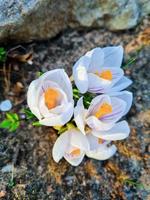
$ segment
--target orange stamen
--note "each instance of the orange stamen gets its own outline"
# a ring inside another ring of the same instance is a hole
[[[81,152],[80,149],[76,148],[77,149],[72,150],[70,154],[73,156],[79,156]]]
[[[48,108],[48,109],[52,109],[52,108],[56,107],[56,106],[58,102],[59,95],[60,95],[58,91],[54,89],[50,88],[49,88],[45,91],[44,95],[45,101],[45,103]]]
[[[100,73],[96,72],[95,74],[99,76],[99,77],[104,79],[109,80],[111,81],[112,79],[112,72],[109,70],[105,70]]]
[[[99,144],[103,144],[103,142],[104,140],[100,138],[98,138],[98,142]]]
[[[111,113],[112,111],[112,106],[111,105],[107,103],[103,103],[98,109],[96,113],[95,114],[96,117],[99,118],[100,118],[106,115]]]

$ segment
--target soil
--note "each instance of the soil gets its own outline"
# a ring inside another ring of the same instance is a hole
[[[10,200],[110,200],[146,200],[150,199],[150,188],[149,157],[150,147],[149,143],[150,123],[150,46],[142,48],[141,52],[135,52],[131,54],[125,55],[124,63],[127,63],[130,58],[135,57],[137,58],[135,62],[125,68],[125,73],[134,82],[128,89],[133,92],[134,100],[132,108],[127,116],[128,121],[131,129],[131,135],[125,140],[116,142],[118,149],[117,153],[110,159],[106,161],[98,161],[87,158],[77,167],[73,167],[64,160],[57,164],[53,161],[51,153],[53,144],[57,138],[57,134],[53,129],[46,127],[33,127],[28,121],[21,121],[21,127],[15,132],[11,133],[1,129],[0,138],[0,198]],[[2,72],[0,76],[1,90],[1,95],[0,100],[11,99],[13,104],[13,108],[12,112],[18,112],[23,119],[22,108],[26,107],[26,93],[29,83],[36,78],[39,71],[44,72],[51,69],[58,68],[65,68],[68,74],[71,75],[72,67],[76,60],[87,51],[97,46],[121,45],[125,46],[139,34],[139,32],[150,26],[150,21],[147,17],[136,29],[122,32],[110,32],[104,29],[98,30],[66,30],[55,38],[47,41],[35,42],[28,44],[22,44],[26,49],[33,51],[33,64],[21,63],[15,61],[11,61],[11,72],[9,82],[5,77]],[[1,113],[1,119],[4,118],[4,113]]]

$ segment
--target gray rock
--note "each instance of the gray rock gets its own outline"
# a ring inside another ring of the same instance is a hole
[[[139,6],[141,7],[140,12],[141,10],[141,15],[144,16],[148,15],[149,13],[150,15],[150,0],[138,0]]]
[[[116,15],[109,20],[106,26],[111,30],[123,30],[132,28],[137,25],[139,17],[139,8],[135,0],[131,0],[127,1],[123,6],[122,4],[122,9],[116,14],[118,15]]]
[[[72,26],[82,26],[89,27],[93,26],[95,22],[101,18],[102,18],[103,15],[101,7],[99,2],[95,0],[92,1],[88,0],[80,0],[78,1],[74,1],[72,8],[72,17],[73,21],[69,24]]]
[[[112,30],[123,30],[128,29],[133,27],[137,24],[139,17],[139,8],[137,3],[136,0],[123,0],[125,1],[119,0],[114,0],[116,1],[108,0],[103,1],[93,0],[94,1],[86,0],[80,0],[74,2],[73,9],[72,13],[77,22],[79,26],[83,26],[88,27],[94,26],[98,27],[105,26],[109,29]]]
[[[28,42],[34,40],[40,40],[50,38],[56,35],[61,31],[68,27],[78,28],[89,27],[106,27],[111,30],[123,30],[132,28],[137,25],[143,15],[144,16],[150,14],[150,0],[113,0],[115,1],[109,0],[68,0],[69,1],[63,0],[21,0],[0,0],[0,42],[10,41],[21,42]]]
[[[10,41],[15,40],[13,41],[17,41],[28,42],[34,40],[39,40],[49,38],[54,36],[64,29],[65,25],[65,21],[66,11],[68,6],[68,2],[66,1],[52,0],[21,0],[23,1],[17,0],[4,0],[6,1],[0,0],[0,42],[9,40]]]

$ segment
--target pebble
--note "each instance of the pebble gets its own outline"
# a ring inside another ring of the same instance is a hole
[[[8,164],[1,169],[2,173],[7,173],[12,172],[13,169],[13,165],[12,164]]]
[[[12,104],[10,100],[5,100],[1,102],[0,105],[0,111],[4,111],[5,112],[11,110],[12,106]]]

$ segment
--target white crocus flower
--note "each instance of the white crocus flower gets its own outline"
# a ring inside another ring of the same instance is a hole
[[[68,76],[67,75],[63,69],[55,69],[57,70],[52,70],[43,74],[37,79],[31,82],[31,83],[28,89],[27,96],[27,102],[29,107],[32,112],[39,120],[40,124],[48,126],[61,126],[68,122],[71,118],[73,114],[73,109],[74,105],[72,87],[71,83]]]
[[[69,130],[61,134],[56,141],[53,147],[52,154],[55,161],[55,162],[59,162],[63,157],[72,165],[75,166],[79,165],[82,161],[84,157],[86,152],[89,152],[90,148],[89,149],[89,144],[86,136],[81,133],[78,129],[72,128],[74,129],[69,129]]]
[[[95,48],[93,50],[89,51],[77,61],[73,67],[73,75],[75,83],[77,87],[81,93],[84,93],[88,91],[92,93],[105,93],[121,91],[127,87],[133,82],[124,76],[124,72],[123,71],[120,67],[121,67],[123,56],[123,49],[120,45],[115,47]]]
[[[127,91],[122,91],[124,92],[117,92],[113,94],[111,95],[113,96],[104,95],[100,95],[96,97],[92,100],[91,104],[88,109],[88,110],[85,109],[83,103],[83,99],[82,97],[78,100],[77,105],[74,110],[74,117],[76,124],[80,131],[84,134],[86,134],[86,128],[87,124],[90,129],[91,129],[91,133],[95,136],[101,138],[105,140],[119,140],[128,137],[130,130],[127,122],[125,121],[118,122],[129,110],[131,106],[132,102],[132,93],[131,93]]]
[[[113,156],[116,152],[117,149],[115,145],[110,145],[110,141],[106,141],[94,136],[90,133],[88,133],[87,136],[87,138],[89,142],[90,150],[86,152],[86,155],[91,158],[93,158],[99,160],[104,160],[108,159]]]

